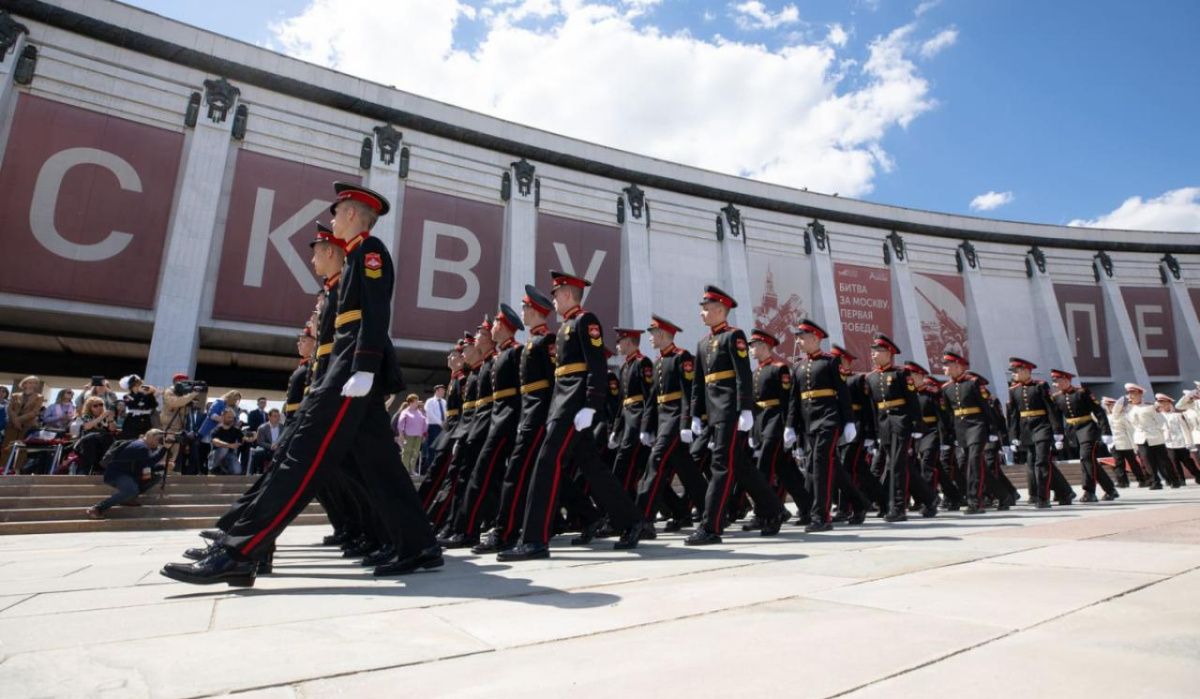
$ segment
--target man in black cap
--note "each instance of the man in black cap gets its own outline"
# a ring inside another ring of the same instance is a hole
[[[461,342],[463,359],[461,386],[461,415],[450,435],[452,442],[449,468],[439,491],[435,496],[431,507],[427,510],[433,523],[441,538],[448,538],[453,534],[452,521],[464,497],[470,472],[465,463],[465,445],[474,425],[474,418],[477,405],[478,385],[480,378],[479,370],[483,362],[476,340],[476,333],[464,332]]]
[[[375,569],[376,574],[394,574],[441,566],[443,559],[412,483],[402,465],[383,400],[403,386],[389,334],[394,277],[390,256],[382,241],[368,235],[377,220],[388,212],[388,203],[381,195],[356,185],[335,182],[336,202],[331,206],[332,230],[348,251],[337,294],[336,330],[328,374],[311,390],[286,449],[273,466],[274,475],[254,503],[222,538],[218,551],[193,565],[169,564],[162,571],[165,576],[188,583],[227,582],[232,585],[250,586],[254,581],[257,552],[270,547],[286,525],[305,508],[321,478],[321,468],[352,456],[364,475],[374,502],[391,515],[385,520],[398,553],[396,559]]]
[[[1052,398],[1046,382],[1032,378],[1033,363],[1019,357],[1009,357],[1013,381],[1009,387],[1009,398],[1005,413],[1007,417],[1009,436],[1013,450],[1023,449],[1027,452],[1029,481],[1037,498],[1035,506],[1039,508],[1050,508],[1051,475],[1050,470],[1051,446],[1056,443],[1061,447],[1063,439],[1061,418]],[[1090,501],[1096,501],[1093,489]]]
[[[652,370],[653,379],[647,395],[638,430],[640,443],[650,449],[645,471],[638,485],[636,505],[645,522],[644,538],[655,538],[654,521],[656,511],[663,510],[671,514],[664,531],[672,532],[693,525],[690,500],[702,508],[707,485],[681,438],[685,406],[690,404],[695,378],[695,360],[691,354],[675,345],[674,337],[680,331],[679,326],[655,314],[648,329],[651,344],[659,353]],[[677,474],[684,485],[687,498],[676,497],[670,484]]]
[[[615,452],[613,463],[614,474],[631,497],[636,497],[638,484],[644,471],[649,450],[640,440],[644,411],[650,409],[646,399],[651,390],[654,380],[654,368],[651,360],[640,352],[641,329],[615,328],[617,336],[617,351],[624,359],[618,373],[620,412],[610,432],[609,445]]]
[[[832,529],[831,508],[833,489],[837,474],[836,449],[840,439],[853,443],[858,433],[848,391],[840,369],[841,359],[821,350],[821,343],[828,335],[821,326],[808,319],[802,319],[795,331],[801,355],[794,369],[793,383],[794,387],[788,413],[788,427],[785,431],[785,447],[797,441],[797,433],[802,432],[804,436],[802,455],[807,454],[808,487],[813,501],[808,513],[801,513],[800,521],[806,522],[805,532],[820,532]]]
[[[610,524],[622,534],[614,548],[629,549],[636,547],[643,526],[633,504],[611,472],[600,460],[592,431],[597,410],[602,409],[607,389],[607,368],[604,357],[602,328],[596,316],[582,308],[583,291],[591,283],[575,275],[551,271],[554,308],[562,319],[555,341],[556,379],[544,440],[530,481],[526,511],[519,545],[498,554],[498,560],[507,561],[549,558],[548,545],[559,510],[558,502],[565,466],[573,461],[588,483],[591,496],[608,515]]]
[[[702,428],[700,416],[705,415],[711,431],[712,453],[712,477],[708,484],[702,524],[685,541],[686,545],[706,545],[720,543],[733,482],[740,483],[754,503],[755,513],[762,526],[760,534],[767,537],[777,534],[783,521],[784,508],[762,475],[746,461],[747,438],[753,426],[754,391],[748,344],[744,333],[727,322],[728,312],[737,306],[734,298],[712,285],[706,287],[700,303],[702,320],[711,333],[699,342],[696,357],[696,385],[684,416],[685,430],[680,434],[683,441],[690,443]]]
[[[839,360],[839,372],[843,378],[851,404],[852,420],[858,430],[853,439],[842,439],[837,447],[838,455],[834,465],[835,477],[834,484],[840,494],[838,514],[832,522],[846,521],[852,524],[861,524],[871,510],[873,502],[886,514],[885,494],[878,478],[872,473],[868,456],[876,451],[875,412],[866,373],[853,371],[853,363],[857,358],[845,348],[832,343],[830,353]]]
[[[906,521],[910,491],[924,507],[921,512],[924,517],[932,517],[937,515],[937,498],[921,478],[913,478],[912,458],[915,441],[922,439],[924,427],[918,402],[916,382],[907,370],[894,364],[894,357],[901,352],[893,341],[882,333],[875,333],[871,347],[873,370],[867,377],[875,409],[879,451],[872,470],[886,480],[887,508],[885,520],[889,522]]]
[[[960,355],[948,351],[943,354],[944,371],[950,379],[943,385],[943,393],[949,402],[955,424],[955,441],[958,447],[961,467],[966,475],[966,515],[984,514],[985,494],[987,490],[996,490],[990,479],[984,451],[984,442],[999,440],[999,435],[989,433],[996,417],[990,401],[991,394],[982,378],[968,370],[969,365],[966,359]]]
[[[1104,432],[1109,429],[1105,412],[1088,388],[1072,386],[1072,374],[1062,370],[1054,369],[1049,372],[1057,390],[1050,396],[1065,427],[1065,436],[1076,444],[1079,451],[1084,491],[1083,502],[1097,502],[1095,492],[1098,483],[1104,491],[1103,500],[1110,501],[1120,497],[1116,487],[1105,471],[1101,468],[1097,457]]]
[[[492,553],[511,548],[516,545],[525,511],[528,482],[534,463],[545,437],[554,381],[554,353],[555,336],[549,333],[547,319],[553,308],[553,301],[533,286],[526,285],[522,308],[522,322],[529,330],[529,338],[519,356],[518,375],[520,398],[520,418],[516,428],[514,445],[505,467],[495,525],[472,551],[477,554]]]
[[[783,446],[789,404],[793,388],[791,370],[788,364],[773,354],[780,341],[765,330],[753,329],[748,343],[758,366],[754,372],[755,422],[751,437],[757,450],[757,468],[766,480],[777,489],[781,502],[789,493],[801,514],[807,512],[811,506],[811,495],[805,486],[803,475]],[[760,522],[752,522],[742,526],[747,531],[760,527]]]
[[[490,398],[489,423],[484,441],[478,453],[468,485],[463,507],[458,512],[454,525],[455,533],[449,540],[449,547],[454,548],[473,546],[479,543],[481,527],[494,519],[499,499],[503,472],[513,448],[514,437],[521,415],[519,364],[523,347],[514,340],[515,334],[526,327],[511,306],[501,303],[495,321],[491,326],[491,337],[496,353],[490,362]]]
[[[940,488],[945,497],[944,509],[956,510],[960,508],[961,494],[954,480],[945,471],[942,458],[953,448],[953,420],[946,398],[942,395],[940,384],[929,376],[928,370],[915,362],[906,362],[904,366],[917,383],[917,395],[921,418],[923,436],[916,441],[916,470],[934,493]]]
[[[431,457],[429,466],[418,490],[422,505],[429,517],[434,520],[433,504],[449,473],[456,439],[452,436],[460,420],[463,400],[464,359],[462,354],[464,342],[461,338],[451,348],[447,355],[447,366],[450,372],[449,384],[446,392],[443,429],[430,447]],[[444,522],[433,521],[435,529],[441,527]]]

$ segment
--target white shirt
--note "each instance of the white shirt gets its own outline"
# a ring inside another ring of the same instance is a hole
[[[441,426],[444,424],[445,414],[445,399],[434,397],[426,401],[425,406],[425,411],[427,420],[427,424]]]
[[[271,436],[271,442],[274,446],[274,444],[278,443],[281,426],[279,425],[271,425],[268,422]]]

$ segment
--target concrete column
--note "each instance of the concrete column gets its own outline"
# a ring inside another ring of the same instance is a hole
[[[7,143],[19,90],[13,79],[13,72],[20,55],[27,43],[27,34],[19,33],[15,43],[6,54],[0,55],[0,162],[3,162],[3,156]]]
[[[195,128],[186,135],[177,190],[178,194],[169,224],[166,256],[155,306],[156,314],[145,379],[153,385],[166,385],[174,373],[184,372],[194,376],[207,264],[215,249],[216,224],[223,182],[234,147],[231,142],[231,127],[236,107],[236,97],[222,120],[217,113],[210,118],[209,105],[203,105]]]
[[[1008,358],[998,350],[1003,345],[1006,328],[994,327],[983,321],[979,310],[995,303],[995,299],[989,298],[976,257],[969,258],[960,245],[956,252],[963,272],[968,329],[969,360],[972,368],[989,379],[993,394],[997,395],[1003,404],[1008,399]]]
[[[844,335],[840,315],[836,282],[830,248],[827,243],[823,246],[814,244],[809,258],[812,265],[813,302],[812,319],[829,333],[829,343],[844,345]]]
[[[1068,336],[1051,277],[1044,268],[1044,257],[1039,268],[1038,256],[1032,250],[1026,253],[1027,269],[1031,270],[1030,285],[1035,317],[1039,331],[1037,334],[1042,354],[1039,358],[1030,358],[1047,372],[1053,368],[1065,370],[1077,375],[1073,342]]]
[[[536,184],[534,180],[533,167],[523,160],[510,164],[509,175],[511,179],[510,196],[507,202],[504,215],[504,228],[505,244],[501,253],[500,301],[512,305],[524,297],[524,285],[541,283],[544,289],[544,280],[538,278],[535,266],[535,257],[537,230]],[[519,177],[523,170],[530,179],[528,188],[522,189]],[[590,288],[585,291],[583,301],[587,302]],[[561,270],[570,273],[576,273],[571,270]]]
[[[1128,313],[1118,284],[1109,273],[1105,271],[1099,259],[1093,259],[1093,267],[1097,275],[1104,302],[1110,354],[1110,372],[1113,379],[1112,383],[1098,387],[1107,395],[1116,396],[1123,394],[1123,384],[1128,381],[1132,381],[1152,392],[1151,382],[1140,351],[1137,336]]]
[[[1176,278],[1164,259],[1159,263],[1170,294],[1172,311],[1175,323],[1176,346],[1181,380],[1180,384],[1170,391],[1173,395],[1196,388],[1193,381],[1200,380],[1200,320],[1185,283],[1182,278]]]
[[[623,203],[624,219],[621,223],[621,249],[620,276],[621,294],[619,316],[620,325],[625,327],[642,328],[648,327],[653,309],[653,275],[650,260],[649,231],[649,217],[646,212],[644,193],[635,186],[625,187],[620,196]],[[648,335],[642,335],[641,352],[646,353],[651,351]]]
[[[748,270],[748,257],[746,247],[746,232],[739,212],[731,207],[727,207],[718,213],[725,232],[725,237],[721,244],[721,267],[722,287],[738,301],[739,306],[731,311],[729,322],[749,334],[754,320]],[[739,236],[732,235],[733,230],[739,230]]]
[[[901,349],[902,357],[920,364],[928,368],[929,364],[920,319],[918,301],[914,282],[906,253],[900,251],[904,249],[901,241],[899,248],[893,246],[890,265],[890,278],[893,320],[893,339]],[[889,241],[884,245],[893,245]]]

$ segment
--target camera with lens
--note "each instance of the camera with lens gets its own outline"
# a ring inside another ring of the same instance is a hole
[[[175,383],[173,389],[176,395],[180,396],[184,396],[190,393],[205,393],[209,390],[206,382],[197,380],[183,380]]]

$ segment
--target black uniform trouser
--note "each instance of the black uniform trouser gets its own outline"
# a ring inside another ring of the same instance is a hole
[[[1027,457],[1027,478],[1031,501],[1050,501],[1052,488],[1051,459],[1052,440],[1035,440],[1029,445],[1025,445]]]
[[[831,521],[830,512],[834,483],[837,479],[837,443],[841,434],[841,428],[810,430],[805,436],[805,474],[811,502],[807,516],[809,521],[815,523],[827,523]]]
[[[440,447],[433,451],[424,477],[418,489],[418,496],[428,516],[433,520],[435,514],[434,505],[438,495],[450,474],[453,461],[453,447],[457,440],[445,439]],[[435,527],[439,525],[435,521]]]
[[[1113,471],[1120,476],[1126,474],[1126,469],[1134,474],[1135,478],[1140,482],[1146,482],[1148,477],[1138,460],[1135,450],[1114,450],[1112,451],[1114,459]]]
[[[1083,488],[1086,493],[1094,494],[1098,483],[1105,493],[1114,493],[1116,489],[1114,484],[1108,475],[1100,466],[1098,459],[1099,441],[1084,441],[1079,444],[1080,462],[1083,479]]]
[[[384,520],[388,536],[402,556],[411,555],[434,544],[433,531],[422,509],[412,482],[401,462],[398,447],[394,440],[382,393],[376,389],[363,398],[346,398],[339,395],[340,382],[327,380],[308,396],[286,451],[272,469],[273,475],[263,486],[258,496],[227,532],[221,543],[238,558],[253,558],[258,550],[270,547],[281,532],[310,502],[316,489],[324,480],[323,471],[353,457],[361,471],[372,505]]]
[[[640,480],[645,471],[650,449],[641,443],[639,431],[631,426],[627,426],[615,454],[613,462],[613,474],[621,483],[626,493],[632,498],[637,497]],[[632,424],[626,421],[626,425]]]
[[[678,430],[670,425],[665,425],[658,430],[649,452],[644,473],[638,483],[635,505],[638,512],[646,521],[653,521],[655,510],[669,512],[672,518],[682,521],[689,521],[691,517],[690,503],[694,503],[703,508],[708,485],[692,457],[688,445],[681,441]],[[673,490],[672,483],[675,476],[679,477],[687,497],[680,498]]]
[[[990,470],[986,462],[986,456],[983,441],[966,443],[960,447],[960,468],[966,473],[966,499],[969,507],[982,507],[985,497],[985,493],[990,481],[989,474]]]
[[[559,496],[565,488],[564,478],[571,474],[564,472],[564,467],[574,462],[589,486],[590,495],[606,513],[612,526],[619,531],[629,528],[638,518],[632,502],[624,492],[620,484],[601,460],[590,428],[579,432],[575,430],[572,417],[554,417],[546,426],[546,435],[539,451],[530,482],[521,538],[521,542],[547,544],[552,535],[554,522],[557,516]]]
[[[443,521],[453,532],[455,524],[459,522],[461,512],[465,505],[470,480],[474,472],[474,468],[486,437],[486,433],[469,433],[458,441],[457,453],[453,455],[453,463],[451,470],[453,477],[449,483],[443,485],[442,507],[446,508]]]
[[[515,442],[507,463],[502,481],[499,505],[495,526],[502,540],[506,542],[513,541],[519,533],[518,528],[522,523],[528,491],[528,481],[546,433],[546,426],[544,421],[528,423],[522,421],[517,430]]]
[[[882,463],[873,465],[873,470],[883,477],[885,485],[887,511],[896,514],[905,513],[911,495],[928,508],[936,505],[936,495],[920,477],[914,478],[913,439],[910,433],[906,433],[898,429],[881,430],[878,445],[877,458],[881,458]]]
[[[800,513],[806,512],[811,505],[807,500],[810,496],[805,485],[804,478],[799,468],[788,452],[784,450],[782,436],[765,438],[757,457],[757,466],[759,471],[769,484],[776,488],[780,502],[784,502],[784,492],[790,494]]]
[[[761,519],[777,517],[782,513],[782,505],[761,474],[746,461],[746,443],[749,433],[736,430],[737,423],[735,419],[710,425],[713,444],[711,466],[712,476],[707,487],[703,519],[705,528],[719,535],[723,530],[726,508],[730,501],[732,486],[735,481],[741,484],[754,503],[755,514]]]
[[[1138,455],[1145,467],[1154,484],[1159,485],[1165,480],[1169,485],[1175,483],[1173,472],[1165,445],[1159,445],[1137,444]]]
[[[1200,479],[1200,468],[1198,468],[1191,451],[1186,448],[1178,449],[1171,451],[1177,455],[1176,469],[1179,473],[1182,479],[1186,480],[1185,470],[1189,474],[1195,479]]]
[[[517,420],[511,420],[499,425],[493,424],[476,457],[463,500],[463,506],[457,511],[453,529],[471,538],[477,537],[483,524],[494,520],[499,503],[502,479],[514,445],[514,436],[517,426]]]
[[[1019,492],[1005,473],[1003,468],[1004,462],[1000,442],[986,442],[984,449],[989,468],[989,492],[1001,504],[1014,505],[1019,497]]]
[[[839,487],[840,499],[840,506],[849,510],[869,511],[873,503],[882,505],[884,496],[880,481],[872,472],[864,437],[860,435],[854,441],[837,446],[838,467],[836,465],[835,486]],[[841,481],[847,481],[848,485]]]

